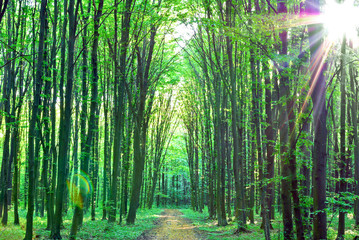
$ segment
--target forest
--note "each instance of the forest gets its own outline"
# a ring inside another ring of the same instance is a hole
[[[187,239],[281,239],[286,240],[359,239],[359,140],[358,136],[359,64],[359,2],[355,0],[65,0],[0,0],[0,239]]]

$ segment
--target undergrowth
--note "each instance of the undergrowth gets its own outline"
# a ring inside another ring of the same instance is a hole
[[[118,220],[115,224],[109,224],[107,220],[101,220],[102,216],[102,212],[98,211],[96,220],[92,222],[89,212],[85,216],[83,226],[79,231],[77,235],[77,239],[96,239],[100,240],[113,239],[137,239],[144,231],[152,229],[155,225],[153,223],[163,209],[158,208],[154,208],[150,210],[146,209],[139,209],[137,212],[137,216],[135,225],[125,225],[125,218],[121,225],[118,224]],[[9,219],[7,227],[0,225],[0,240],[19,240],[24,238],[26,229],[26,211],[20,211],[20,225],[17,226],[13,224],[13,211],[9,211]],[[34,228],[33,239],[48,239],[50,235],[50,230],[46,230],[46,215],[44,218],[34,217]],[[70,232],[73,212],[69,210],[69,213],[63,217],[63,228],[61,231],[61,235],[63,239],[67,239]]]
[[[99,211],[97,214],[97,220],[91,221],[89,213],[85,215],[83,226],[77,235],[77,239],[132,239],[138,238],[143,232],[154,228],[154,220],[158,218],[163,209],[159,208],[154,208],[150,210],[146,209],[139,209],[137,213],[136,225],[126,225],[124,221],[120,226],[117,221],[115,224],[109,224],[107,220],[101,220],[103,214]],[[184,215],[184,217],[190,219],[197,228],[201,231],[201,235],[209,239],[218,239],[229,240],[233,239],[250,240],[259,240],[264,239],[264,234],[262,229],[260,229],[261,219],[259,215],[255,215],[255,220],[254,224],[247,224],[248,232],[238,234],[234,234],[237,228],[237,221],[229,221],[227,226],[218,227],[216,220],[208,219],[208,212],[206,208],[203,213],[195,212],[190,209],[183,208],[179,209]],[[24,238],[26,225],[26,210],[20,211],[20,225],[16,227],[13,223],[13,212],[9,210],[9,224],[5,226],[0,225],[0,240],[19,240]],[[46,218],[34,217],[34,239],[47,239],[50,235],[50,231],[46,229]],[[273,230],[271,230],[271,239],[278,240],[283,240],[283,225],[279,213],[276,213],[276,218],[272,221]],[[359,230],[354,228],[354,222],[353,213],[346,214],[346,229],[345,240],[352,240],[355,236],[359,236]],[[334,240],[337,235],[338,218],[329,213],[328,218],[329,227],[328,230],[328,240]],[[60,231],[63,239],[67,239],[71,228],[72,211],[68,211],[70,212],[64,216],[63,223],[64,228]]]
[[[208,219],[208,212],[206,208],[203,213],[195,212],[190,209],[180,209],[186,218],[190,219],[197,228],[209,239],[216,239],[229,240],[233,239],[248,240],[260,240],[264,239],[264,233],[262,229],[260,229],[261,223],[261,218],[259,215],[255,215],[255,220],[253,225],[248,222],[247,226],[248,232],[234,234],[237,228],[237,224],[236,221],[229,221],[227,226],[217,226],[217,221],[215,220]],[[283,226],[281,218],[279,213],[276,213],[276,218],[272,222],[273,230],[271,230],[271,239],[276,240],[283,240]],[[359,236],[359,230],[354,228],[354,223],[353,214],[346,214],[346,223],[345,240],[352,240],[355,236]],[[332,240],[336,239],[337,233],[338,220],[337,216],[333,216],[332,214],[328,214],[328,224],[330,219],[330,224],[328,230],[328,240]]]

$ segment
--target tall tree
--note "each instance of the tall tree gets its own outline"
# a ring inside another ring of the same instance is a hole
[[[134,159],[133,172],[137,174],[132,178],[132,190],[130,200],[130,206],[128,215],[126,220],[127,224],[134,224],[136,217],[136,212],[139,205],[139,201],[143,178],[143,172],[145,161],[146,145],[148,125],[148,121],[151,113],[155,89],[150,89],[151,83],[154,79],[150,79],[150,70],[155,44],[155,38],[158,26],[153,24],[149,30],[150,35],[149,44],[147,52],[141,53],[140,49],[138,45],[135,48],[137,59],[137,67],[136,84],[139,90],[136,94],[136,104],[134,112],[134,136],[133,149],[137,149],[134,153]],[[146,49],[145,41],[143,48]]]
[[[6,75],[4,83],[3,98],[4,100],[3,111],[5,115],[5,136],[3,145],[3,149],[1,169],[1,176],[0,209],[0,217],[3,213],[2,220],[2,224],[7,226],[8,216],[8,205],[10,205],[10,195],[9,187],[11,186],[11,182],[9,186],[9,181],[11,178],[11,163],[12,159],[10,157],[10,142],[12,129],[13,119],[13,114],[14,114],[11,110],[11,96],[15,94],[13,87],[15,80],[14,63],[11,63],[6,66],[5,76]],[[9,8],[7,25],[8,43],[9,46],[16,43],[15,40],[15,31],[12,22],[11,18],[14,17],[12,13],[16,10],[12,3]],[[8,48],[6,52],[6,57],[9,59],[14,57],[14,53]]]
[[[54,12],[52,34],[52,41],[53,39],[51,50],[51,66],[53,70],[52,73],[52,87],[53,91],[52,91],[51,114],[51,154],[52,152],[51,167],[52,170],[51,175],[51,183],[49,203],[48,221],[49,225],[47,226],[48,230],[52,228],[54,221],[54,211],[56,179],[57,163],[56,135],[56,113],[57,91],[57,77],[56,60],[57,38],[58,11],[58,1],[54,0]]]
[[[33,228],[33,220],[34,204],[35,182],[35,159],[34,144],[35,132],[37,123],[38,113],[40,103],[42,83],[44,74],[43,64],[44,54],[45,32],[47,2],[48,0],[41,0],[40,17],[40,30],[39,37],[37,66],[36,71],[36,77],[34,80],[34,98],[32,106],[31,119],[29,129],[29,133],[28,137],[29,141],[28,146],[28,167],[29,175],[28,198],[28,207],[26,225],[26,234],[24,239],[28,240],[32,240]]]
[[[346,148],[347,144],[346,143],[346,66],[345,62],[346,54],[346,36],[344,36],[342,42],[341,50],[340,69],[341,67],[340,76],[341,81],[340,86],[341,95],[340,104],[340,160],[339,164],[340,180],[340,194],[342,198],[345,191],[346,191],[347,185],[345,180],[347,176],[346,173],[347,157],[348,159]],[[340,240],[344,239],[345,229],[345,210],[341,209],[343,207],[340,207],[339,212],[338,228],[338,232],[337,239]]]
[[[292,205],[290,194],[290,184],[289,179],[290,175],[289,170],[289,148],[288,150],[289,139],[288,112],[285,104],[282,104],[281,116],[280,123],[281,127],[280,134],[280,141],[281,163],[281,172],[283,177],[281,181],[281,189],[282,211],[284,231],[284,239],[294,239],[293,232]],[[280,93],[281,101],[286,101],[286,98],[288,98],[290,93],[289,85],[288,66],[289,68],[288,62],[284,61],[281,65],[281,69],[279,70],[280,78]],[[284,30],[279,33],[279,37],[281,41],[280,53],[285,56],[288,50],[288,34],[286,30]],[[278,1],[278,13],[287,13],[286,1]]]
[[[238,98],[236,77],[235,68],[233,60],[233,43],[231,38],[228,35],[226,38],[228,61],[229,72],[231,91],[230,99],[231,101],[231,118],[232,122],[231,126],[233,143],[233,162],[234,182],[236,198],[235,205],[235,216],[238,220],[239,231],[243,231],[245,229],[246,221],[245,213],[243,204],[245,200],[244,199],[245,194],[244,191],[243,180],[239,180],[245,177],[241,176],[240,173],[239,161],[241,161],[240,156],[238,129],[239,121],[237,98]],[[235,21],[234,15],[232,12],[232,0],[227,0],[226,5],[226,18],[227,26],[231,27]]]
[[[59,144],[58,167],[57,181],[56,198],[56,209],[54,217],[54,221],[53,226],[51,232],[51,239],[61,239],[60,230],[61,225],[62,221],[62,214],[64,199],[65,184],[66,174],[66,167],[68,159],[68,154],[71,131],[71,124],[70,124],[72,117],[72,99],[74,76],[74,54],[76,34],[77,16],[77,11],[79,6],[80,0],[77,1],[76,8],[76,14],[75,11],[75,0],[69,0],[68,10],[66,6],[64,9],[64,15],[68,12],[69,26],[68,52],[67,67],[67,77],[65,93],[65,103],[60,119]],[[64,28],[66,28],[66,24],[64,24]]]
[[[323,40],[323,27],[321,23],[308,25],[309,43],[310,48],[311,70],[311,76],[310,83],[312,91],[310,95],[312,99],[314,108],[313,110],[314,134],[313,159],[313,209],[314,213],[313,222],[313,237],[315,240],[323,239],[327,239],[327,214],[325,210],[326,206],[326,174],[327,152],[327,126],[326,122],[327,118],[326,101],[326,79],[324,75],[324,72],[326,68],[325,60],[326,46]],[[320,14],[320,2],[317,0],[306,0],[306,13],[309,15],[316,15]]]
[[[85,159],[82,159],[86,162],[88,162],[91,155],[91,150],[95,151],[92,147],[94,140],[94,136],[98,130],[97,122],[96,118],[98,118],[98,101],[99,103],[98,94],[98,81],[99,77],[98,72],[98,55],[99,35],[100,19],[102,14],[103,4],[103,0],[100,0],[97,7],[95,7],[94,16],[94,35],[92,49],[91,58],[92,70],[91,93],[90,117],[88,124],[88,131],[86,139],[86,144],[84,149]],[[83,202],[75,206],[75,208],[71,230],[70,237],[71,239],[75,239],[78,228],[81,220],[83,208],[87,200],[87,192],[83,192],[83,186],[80,187],[79,197]],[[93,195],[94,197],[97,191],[93,191]],[[92,161],[98,161],[96,158]],[[94,218],[94,214],[91,216]],[[97,162],[93,164],[98,164]],[[96,178],[98,176],[93,176]],[[96,182],[94,180],[94,185]],[[96,185],[94,186],[96,189]]]
[[[122,141],[123,136],[124,116],[123,111],[124,113],[125,84],[127,76],[127,68],[126,68],[128,59],[127,58],[129,43],[130,32],[131,28],[132,4],[136,1],[130,0],[125,1],[123,21],[121,31],[120,50],[119,57],[117,57],[117,27],[118,29],[117,20],[117,0],[115,0],[115,43],[113,53],[113,57],[115,64],[115,79],[114,120],[115,123],[114,128],[113,163],[113,167],[111,185],[110,203],[109,216],[109,222],[114,222],[116,218],[117,187],[118,181],[119,166],[121,157],[120,152]]]
[[[6,10],[9,3],[9,0],[5,0],[4,3],[2,0],[0,3],[0,24],[4,16]]]
[[[357,71],[354,67],[353,64],[350,64],[349,69],[350,79],[350,83],[352,94],[352,100],[351,111],[353,127],[354,149],[354,178],[356,182],[354,191],[356,195],[359,195],[359,149],[358,126],[358,92],[359,94],[358,87],[358,82],[356,79],[357,75]],[[359,224],[359,199],[356,199],[354,203],[354,207],[355,225],[358,226]]]

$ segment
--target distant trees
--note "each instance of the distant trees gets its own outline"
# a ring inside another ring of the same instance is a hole
[[[158,96],[158,100],[154,102],[154,106],[153,107],[156,114],[156,118],[152,120],[152,124],[151,143],[151,153],[149,161],[149,179],[147,203],[147,207],[150,209],[152,208],[155,198],[156,188],[160,173],[161,168],[163,168],[164,162],[167,152],[168,148],[173,136],[177,126],[176,111],[176,103],[173,99],[173,93],[172,91],[167,94],[165,93]]]

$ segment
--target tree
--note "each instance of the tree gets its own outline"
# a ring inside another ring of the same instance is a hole
[[[346,37],[344,36],[341,48],[341,77],[340,89],[341,93],[340,112],[340,160],[339,164],[340,178],[340,194],[343,194],[347,189],[345,178],[347,177],[346,172],[347,158],[346,145],[346,84],[346,68],[345,64],[346,50]],[[340,208],[339,213],[338,232],[337,239],[344,239],[345,225],[345,212]]]
[[[88,163],[91,155],[91,150],[95,151],[96,146],[93,146],[94,136],[98,130],[98,124],[96,120],[99,114],[98,103],[99,102],[98,95],[98,56],[99,34],[99,28],[100,20],[102,13],[103,4],[103,0],[100,0],[97,7],[95,7],[94,18],[94,38],[92,48],[91,58],[92,70],[91,94],[90,116],[88,124],[88,131],[86,139],[86,144],[84,148],[85,159],[82,160]],[[83,215],[82,211],[87,199],[87,192],[83,192],[83,186],[80,186],[80,192],[74,194],[80,194],[77,196],[83,200],[83,203],[78,203],[75,207],[72,226],[71,229],[70,238],[75,239],[76,235],[81,219]],[[97,177],[97,176],[92,178],[96,189],[96,180],[93,180]],[[94,220],[95,216],[94,212],[92,212],[92,219]],[[93,195],[94,197],[97,191],[93,191]],[[92,204],[94,204],[95,199],[92,199]],[[93,159],[93,161],[98,161],[97,159]],[[81,169],[85,171],[89,169]]]
[[[68,160],[67,155],[69,147],[70,132],[71,130],[69,122],[71,122],[72,114],[72,97],[74,65],[74,50],[77,20],[77,14],[80,1],[77,1],[75,13],[75,0],[70,0],[68,5],[69,23],[69,35],[68,48],[67,77],[65,97],[65,105],[61,113],[60,120],[59,144],[58,165],[57,183],[56,196],[56,209],[54,217],[54,222],[51,233],[51,239],[61,239],[60,230],[62,219],[62,212],[64,196],[66,172],[65,167]],[[66,30],[66,19],[64,22],[64,33]],[[66,5],[65,3],[64,13],[65,15],[67,11]]]
[[[137,149],[134,153],[134,159],[133,172],[137,174],[132,179],[132,190],[130,200],[130,206],[128,215],[126,220],[127,224],[134,224],[136,217],[136,212],[139,204],[139,200],[143,177],[143,171],[145,162],[146,142],[148,123],[153,105],[154,91],[155,90],[154,86],[150,89],[151,85],[150,72],[150,68],[154,50],[157,27],[152,22],[149,32],[150,34],[149,45],[147,49],[145,44],[143,48],[148,51],[142,54],[138,45],[135,48],[137,59],[137,72],[135,84],[139,90],[134,97],[130,96],[130,98],[136,98],[135,103],[135,109],[133,113],[134,124],[133,149]]]
[[[322,24],[312,24],[308,26],[310,53],[311,64],[313,64],[311,74],[310,84],[312,89],[311,96],[314,108],[313,111],[314,135],[313,158],[313,210],[315,213],[313,219],[313,239],[327,239],[327,215],[325,210],[326,206],[326,174],[327,152],[327,130],[326,121],[327,117],[326,102],[326,80],[324,74],[326,67],[324,56],[325,43],[323,41],[322,28]],[[309,15],[320,14],[320,3],[316,0],[308,0],[306,3],[306,13]]]
[[[44,49],[45,31],[46,16],[47,0],[41,0],[40,19],[40,31],[39,36],[38,55],[38,59],[37,63],[35,83],[33,104],[32,105],[31,120],[29,128],[29,133],[28,137],[29,141],[28,162],[29,179],[28,194],[28,206],[26,224],[26,234],[24,239],[28,240],[32,239],[33,229],[33,219],[34,203],[35,181],[35,177],[34,173],[35,171],[34,146],[35,130],[37,123],[38,113],[40,102],[40,97],[44,72],[43,69]]]
[[[126,64],[127,66],[127,53],[129,45],[129,39],[131,19],[132,13],[130,10],[132,8],[133,0],[126,0],[125,4],[124,19],[121,34],[120,48],[120,52],[119,61],[120,65],[118,67],[117,50],[117,7],[115,10],[115,43],[114,47],[113,56],[115,64],[115,102],[114,119],[115,123],[114,134],[113,159],[113,169],[111,187],[110,201],[109,222],[114,222],[116,217],[117,182],[120,160],[120,147],[122,140],[123,134],[124,118],[124,114],[123,116],[125,101],[124,102],[125,94],[125,85],[127,73]],[[117,5],[117,1],[115,1],[115,5]],[[119,84],[117,83],[119,79]]]

